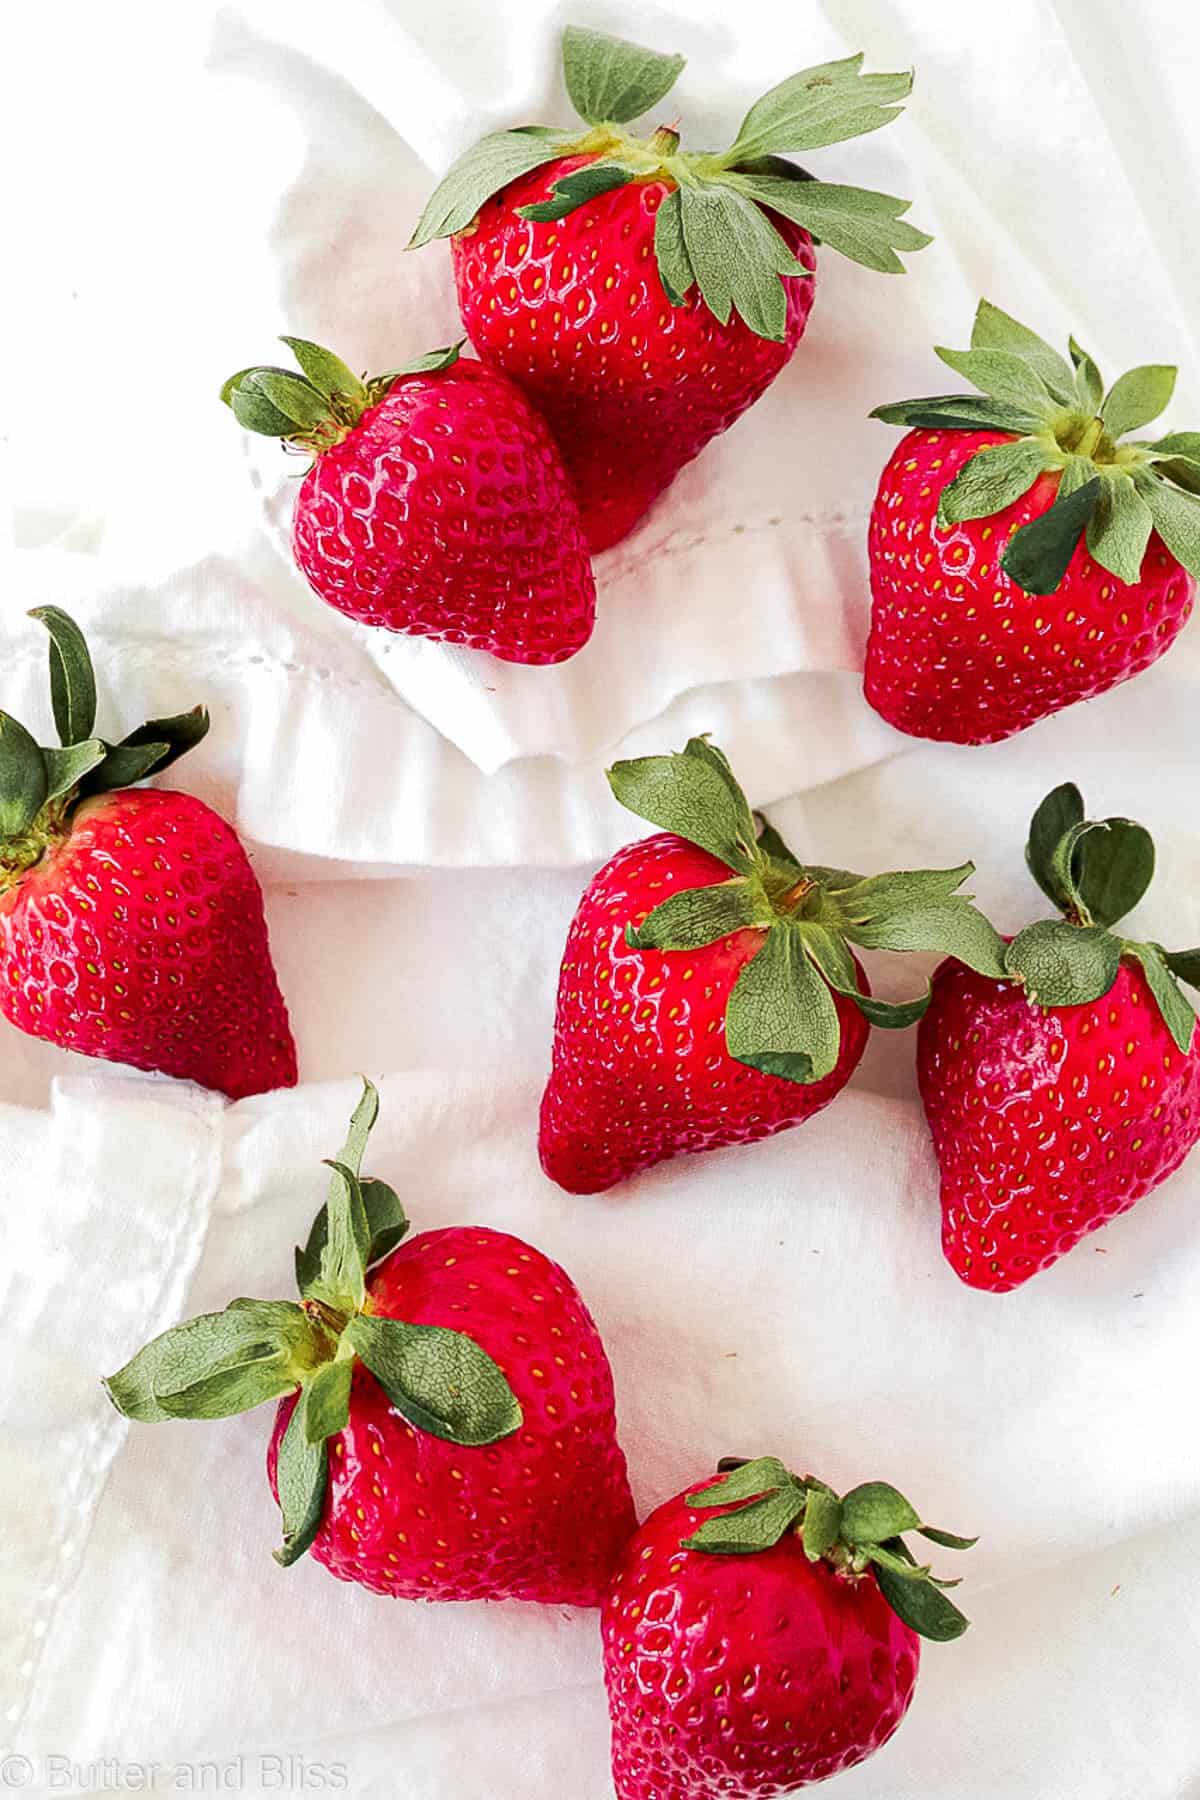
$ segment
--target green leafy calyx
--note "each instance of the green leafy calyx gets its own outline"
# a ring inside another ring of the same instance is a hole
[[[73,807],[90,796],[136,783],[168,767],[203,738],[209,727],[208,713],[201,707],[182,715],[147,722],[116,744],[95,736],[96,690],[92,661],[81,629],[64,610],[46,605],[29,614],[44,625],[49,635],[49,676],[51,707],[60,743],[41,747],[23,725],[0,711],[0,892],[11,886],[68,833]]]
[[[221,396],[245,430],[278,438],[288,445],[315,457],[345,440],[368,409],[380,402],[397,382],[411,376],[437,374],[451,367],[458,357],[458,344],[433,351],[376,377],[358,376],[337,355],[307,340],[286,336],[280,339],[291,349],[301,372],[266,365],[239,370],[223,384]]]
[[[864,75],[862,54],[803,70],[778,84],[751,107],[730,147],[720,154],[683,151],[673,125],[639,137],[624,128],[663,100],[685,65],[683,57],[656,53],[596,31],[567,27],[562,41],[566,91],[588,130],[525,127],[486,136],[455,164],[428,202],[409,247],[470,230],[483,204],[510,183],[544,165],[570,158],[575,166],[554,179],[547,199],[518,209],[533,226],[547,226],[616,187],[645,180],[664,180],[670,189],[659,209],[654,243],[659,272],[669,303],[680,306],[693,290],[724,325],[734,312],[759,336],[781,342],[788,322],[785,279],[810,277],[811,265],[794,257],[775,220],[785,218],[858,263],[881,272],[904,272],[900,253],[919,250],[932,240],[904,218],[910,202],[861,189],[816,181],[787,157],[875,131],[897,117],[912,87],[912,72]]]
[[[276,1557],[285,1567],[304,1553],[317,1533],[323,1513],[328,1470],[327,1441],[347,1424],[354,1367],[363,1363],[413,1429],[465,1446],[483,1446],[510,1435],[521,1426],[522,1411],[505,1376],[484,1349],[465,1333],[376,1315],[371,1308],[367,1273],[401,1243],[409,1224],[393,1188],[361,1175],[362,1160],[378,1111],[378,1092],[367,1081],[341,1151],[329,1164],[332,1174],[327,1201],[317,1214],[305,1245],[295,1251],[299,1301],[234,1300],[222,1313],[203,1315],[157,1336],[104,1384],[116,1408],[127,1417],[147,1423],[172,1418],[215,1419],[296,1393],[296,1402],[279,1445],[276,1475],[284,1538]]]
[[[1028,593],[1055,593],[1082,536],[1092,558],[1122,584],[1137,582],[1152,531],[1189,572],[1200,577],[1200,433],[1174,433],[1155,440],[1126,437],[1159,416],[1172,398],[1176,369],[1152,364],[1126,372],[1106,391],[1094,360],[1071,338],[1068,359],[986,299],[980,302],[968,351],[937,348],[940,359],[979,389],[979,395],[939,395],[884,405],[872,414],[888,423],[929,430],[997,431],[1008,434],[1007,441],[978,450],[940,493],[937,524],[943,529],[998,513],[1022,498],[1043,475],[1058,476],[1057,494],[1050,507],[1011,536],[1001,558],[1005,574]]]
[[[695,738],[678,754],[616,763],[608,774],[616,799],[641,817],[707,851],[729,870],[725,879],[674,894],[626,929],[631,948],[675,952],[694,951],[741,930],[760,932],[763,942],[742,968],[726,1010],[726,1045],[732,1057],[764,1072],[809,1085],[831,1074],[840,1053],[842,1031],[835,996],[847,998],[872,1025],[899,1029],[915,1023],[928,1005],[929,990],[909,1001],[887,1002],[865,993],[851,946],[893,951],[941,951],[990,976],[1003,976],[1003,940],[959,888],[974,866],[870,876],[799,862],[775,831],[755,817],[723,754],[703,738]]]
[[[723,1508],[721,1515],[705,1519],[681,1548],[709,1554],[752,1555],[773,1549],[789,1532],[800,1539],[809,1562],[827,1561],[847,1582],[874,1578],[892,1610],[916,1633],[936,1641],[950,1641],[963,1635],[969,1622],[944,1592],[959,1583],[937,1579],[928,1564],[920,1563],[904,1542],[904,1534],[915,1532],[943,1548],[966,1550],[977,1541],[926,1525],[906,1498],[887,1483],[865,1483],[842,1496],[811,1475],[795,1476],[775,1457],[752,1460],[726,1459],[720,1463],[718,1481],[686,1496],[688,1505],[700,1511]]]
[[[1006,946],[1004,957],[1007,976],[1024,984],[1030,1001],[1046,1008],[1090,1004],[1109,992],[1125,957],[1141,965],[1156,1004],[1181,1053],[1190,1049],[1197,1016],[1178,983],[1200,987],[1200,954],[1194,951],[1167,952],[1159,944],[1127,938],[1111,929],[1142,900],[1154,876],[1154,842],[1143,826],[1123,817],[1088,821],[1079,788],[1066,782],[1046,796],[1032,818],[1026,852],[1028,870],[1062,916],[1030,924]]]

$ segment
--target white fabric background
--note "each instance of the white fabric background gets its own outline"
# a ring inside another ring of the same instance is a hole
[[[644,1511],[728,1452],[776,1452],[845,1485],[882,1475],[946,1525],[984,1534],[968,1563],[969,1636],[927,1653],[914,1712],[890,1748],[828,1789],[852,1800],[1182,1800],[1200,1795],[1200,1456],[1195,1425],[1200,1162],[1022,1293],[995,1299],[962,1289],[939,1257],[935,1172],[912,1079],[912,1039],[876,1036],[849,1093],[808,1127],[751,1150],[689,1159],[597,1200],[570,1200],[540,1176],[533,1140],[563,934],[590,870],[638,827],[610,801],[601,771],[613,754],[668,749],[709,728],[803,855],[872,868],[978,859],[980,898],[1011,928],[1038,904],[1019,863],[1028,812],[1053,781],[1075,776],[1099,810],[1133,812],[1158,832],[1162,864],[1143,923],[1171,943],[1200,939],[1196,627],[1139,683],[986,751],[925,748],[890,733],[861,702],[865,514],[894,435],[863,416],[876,401],[942,385],[931,342],[963,343],[980,291],[1060,341],[1073,328],[1111,374],[1135,360],[1181,363],[1173,425],[1200,423],[1195,12],[1190,0],[744,0],[734,14],[715,0],[505,0],[254,0],[99,8],[53,0],[10,24],[6,165],[16,180],[5,382],[14,544],[0,592],[0,702],[43,723],[44,642],[24,609],[54,598],[89,627],[113,726],[207,699],[215,726],[178,778],[233,817],[254,853],[301,1054],[302,1087],[230,1107],[191,1089],[67,1057],[5,1028],[0,1046],[5,1456],[0,1463],[0,1745],[32,1759],[32,1791],[52,1791],[46,1756],[67,1757],[90,1792],[122,1791],[105,1758],[164,1766],[217,1758],[237,1792],[280,1792],[260,1754],[344,1764],[351,1793],[417,1800],[610,1800],[596,1617],[512,1606],[423,1609],[354,1592],[307,1563],[284,1575],[268,1557],[278,1528],[262,1469],[267,1413],[219,1425],[129,1429],[105,1403],[96,1379],[167,1323],[243,1292],[282,1295],[363,1069],[379,1078],[384,1106],[372,1164],[403,1192],[418,1228],[479,1219],[525,1234],[570,1268],[607,1336],[637,1499]],[[313,599],[280,552],[280,461],[246,449],[215,391],[286,329],[327,341],[358,366],[385,366],[454,332],[446,249],[400,253],[433,176],[485,128],[559,113],[554,38],[567,17],[689,53],[678,101],[696,140],[733,129],[746,102],[785,71],[865,45],[874,67],[918,66],[916,97],[902,124],[810,159],[818,172],[906,193],[938,241],[895,281],[822,257],[813,323],[790,369],[752,414],[690,469],[638,534],[600,562],[597,638],[565,669],[526,671],[356,629]]]

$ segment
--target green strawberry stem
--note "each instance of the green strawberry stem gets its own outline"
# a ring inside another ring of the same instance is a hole
[[[428,353],[377,377],[358,376],[334,353],[310,341],[286,335],[279,340],[291,348],[302,373],[272,366],[253,366],[238,371],[224,382],[219,398],[229,406],[244,429],[280,439],[284,444],[308,452],[315,458],[346,440],[367,410],[381,401],[396,382],[413,375],[439,373],[451,367],[459,356],[458,343]]]
[[[489,1355],[467,1333],[374,1316],[365,1309],[367,1272],[396,1248],[409,1228],[403,1207],[392,1188],[360,1175],[362,1157],[378,1113],[378,1091],[367,1080],[341,1153],[333,1162],[328,1200],[315,1217],[306,1245],[295,1252],[300,1302],[236,1299],[221,1313],[203,1315],[157,1336],[103,1384],[118,1411],[136,1421],[221,1418],[297,1392],[298,1399],[279,1446],[277,1481],[285,1536],[276,1558],[286,1567],[308,1549],[320,1525],[328,1474],[326,1442],[347,1424],[354,1360],[367,1366],[393,1405],[415,1429],[464,1446],[485,1446],[510,1435],[521,1426],[522,1412],[507,1380]]]
[[[1177,370],[1169,365],[1146,365],[1123,374],[1106,393],[1094,360],[1071,338],[1070,362],[1025,326],[985,300],[980,301],[967,352],[938,347],[935,354],[979,389],[979,395],[939,395],[882,405],[870,415],[891,424],[938,431],[1002,431],[1014,440],[979,450],[965,462],[939,498],[938,523],[942,528],[995,514],[1015,503],[1046,473],[1060,477],[1055,501],[1047,511],[1013,534],[1000,560],[1009,578],[1033,595],[1055,593],[1082,535],[1093,560],[1125,585],[1137,582],[1152,531],[1191,575],[1200,576],[1200,433],[1174,433],[1155,439],[1121,440],[1157,417],[1171,401]]]
[[[302,1309],[315,1326],[326,1333],[330,1339],[336,1341],[348,1322],[349,1314],[337,1311],[323,1301],[311,1295],[302,1300]]]
[[[734,310],[754,333],[777,342],[785,336],[787,306],[782,277],[808,277],[812,270],[794,258],[771,216],[783,216],[852,260],[880,272],[904,272],[899,253],[924,248],[932,239],[903,218],[910,202],[882,194],[815,181],[787,157],[877,130],[898,116],[912,86],[912,72],[864,76],[862,53],[804,70],[779,83],[750,108],[731,146],[721,154],[683,152],[673,124],[641,138],[624,130],[666,96],[685,62],[598,32],[567,26],[563,36],[563,78],[587,131],[532,126],[491,133],[456,163],[431,197],[408,248],[469,230],[482,205],[517,178],[551,162],[580,156],[593,159],[555,180],[549,200],[519,209],[534,223],[551,223],[613,188],[635,181],[663,177],[674,189],[660,210],[654,248],[664,289],[672,305],[682,304],[693,288],[723,325]]]
[[[815,884],[811,877],[803,876],[779,898],[778,907],[783,914],[793,913],[814,889]]]
[[[795,1476],[774,1456],[754,1459],[724,1458],[718,1463],[719,1481],[687,1496],[688,1504],[697,1509],[730,1508],[719,1517],[705,1520],[692,1536],[681,1541],[681,1549],[717,1555],[754,1555],[776,1546],[788,1533],[800,1537],[809,1562],[825,1561],[847,1579],[859,1579],[871,1570],[888,1604],[911,1629],[934,1641],[951,1641],[967,1630],[968,1620],[946,1597],[944,1590],[958,1582],[941,1580],[913,1556],[903,1537],[912,1531],[943,1547],[965,1551],[977,1542],[923,1523],[909,1501],[888,1483],[864,1483],[842,1496],[812,1475]]]
[[[27,830],[0,841],[0,894],[11,887],[31,868],[37,865],[51,848],[65,839],[69,832],[68,809],[61,801],[41,804]],[[4,780],[9,751],[11,723],[5,715],[0,714],[0,781]]]
[[[743,929],[760,931],[764,941],[739,974],[726,1011],[726,1043],[732,1057],[754,1068],[802,1083],[819,1082],[836,1067],[842,1035],[834,995],[849,999],[871,1024],[893,1029],[911,1026],[929,1005],[929,990],[909,1001],[891,1004],[863,992],[851,946],[900,951],[936,951],[954,955],[982,974],[1004,977],[1004,944],[990,923],[958,889],[974,865],[864,877],[847,871],[801,864],[771,827],[760,827],[723,754],[702,737],[690,740],[681,754],[618,762],[609,772],[610,786],[620,803],[651,823],[698,846],[726,865],[730,878],[695,890],[676,892],[625,934],[630,948],[691,952]]]
[[[80,801],[97,794],[132,785],[170,766],[203,738],[209,727],[209,715],[201,706],[176,717],[151,720],[115,744],[94,736],[96,693],[93,665],[83,633],[67,612],[48,605],[31,613],[49,632],[49,679],[52,710],[60,746],[40,746],[25,727],[5,713],[0,713],[0,894],[7,890],[69,833],[72,810]]]
[[[1062,916],[1027,925],[1003,950],[1006,976],[1023,984],[1031,1002],[1046,1007],[1089,1005],[1111,990],[1125,957],[1140,963],[1154,1000],[1180,1052],[1188,1052],[1197,1017],[1179,982],[1200,988],[1200,956],[1196,951],[1168,952],[1159,944],[1127,938],[1110,929],[1138,904],[1150,886],[1155,866],[1155,844],[1144,827],[1126,818],[1087,820],[1081,791],[1072,783],[1064,783],[1045,796],[1031,822],[1025,857],[1029,871]]]

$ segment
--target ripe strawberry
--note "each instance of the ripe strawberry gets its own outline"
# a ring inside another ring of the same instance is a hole
[[[161,1334],[104,1384],[118,1410],[137,1421],[222,1417],[280,1398],[268,1455],[268,1476],[282,1513],[284,1543],[275,1556],[286,1566],[308,1550],[336,1576],[391,1596],[432,1600],[506,1598],[598,1606],[616,1556],[636,1524],[622,1453],[616,1440],[612,1378],[600,1336],[575,1287],[561,1269],[517,1238],[481,1226],[436,1230],[403,1243],[409,1222],[393,1189],[358,1172],[379,1106],[375,1089],[367,1082],[323,1206],[295,1263],[301,1302],[242,1300]]]
[[[759,828],[723,754],[696,738],[679,755],[616,763],[608,778],[619,801],[666,832],[626,847],[601,870],[584,894],[569,933],[560,979],[552,1070],[542,1103],[539,1146],[545,1173],[571,1193],[598,1192],[671,1155],[753,1141],[813,1116],[843,1088],[864,1050],[868,1024],[903,1028],[921,1016],[929,996],[897,1005],[871,998],[851,944],[883,949],[949,948],[983,973],[1002,974],[1002,944],[988,922],[955,890],[973,867],[862,878],[846,871],[801,865],[770,827]]]
[[[50,606],[34,612],[51,634],[50,670],[53,711],[63,748],[40,748],[18,722],[0,713],[0,1010],[17,1028],[71,1050],[198,1082],[234,1098],[296,1084],[296,1052],[271,960],[260,888],[234,830],[207,806],[184,792],[136,790],[129,785],[168,767],[204,737],[209,723],[205,710],[148,722],[115,746],[93,736],[96,700],[92,663],[80,630],[64,612]]]
[[[1107,393],[1092,359],[1071,339],[1072,366],[1026,328],[984,300],[978,308],[969,352],[938,349],[937,355],[981,389],[983,396],[949,395],[879,407],[874,417],[916,427],[902,440],[882,476],[870,524],[869,547],[873,608],[865,676],[866,697],[886,720],[911,735],[963,743],[995,742],[1078,700],[1092,698],[1146,668],[1168,649],[1191,613],[1200,565],[1200,433],[1175,433],[1157,440],[1117,441],[1157,416],[1171,398],[1176,370],[1158,365],[1136,369],[1121,377]]]
[[[1200,1032],[1175,978],[1200,986],[1200,950],[1170,953],[1157,944],[1124,939],[1109,929],[1141,899],[1154,871],[1154,845],[1143,828],[1125,819],[1086,822],[1080,791],[1068,783],[1050,794],[1034,816],[1026,855],[1032,874],[1065,917],[1029,925],[1006,947],[1006,982],[983,979],[951,959],[938,970],[918,1041],[919,1083],[941,1171],[944,1255],[970,1286],[1001,1293],[1020,1285],[1155,1187],[1179,1165],[1200,1136]]]
[[[553,203],[556,184],[596,158],[573,156],[524,177],[483,203],[472,230],[453,238],[453,259],[463,321],[478,355],[519,381],[544,414],[560,447],[580,501],[588,544],[594,555],[623,539],[684,466],[756,401],[789,361],[803,333],[814,295],[815,252],[810,234],[776,213],[769,219],[783,247],[806,273],[781,276],[786,318],[780,338],[760,335],[734,311],[721,322],[693,283],[683,304],[672,306],[651,256],[659,208],[676,189],[668,177],[650,177],[607,191],[554,223],[538,225],[527,209]]]
[[[912,1699],[920,1660],[920,1636],[946,1642],[962,1635],[968,1624],[927,1568],[918,1566],[900,1534],[914,1530],[945,1547],[966,1549],[974,1542],[924,1525],[904,1497],[885,1483],[865,1483],[841,1499],[824,1483],[791,1475],[776,1458],[721,1462],[724,1477],[661,1505],[624,1548],[601,1619],[611,1723],[613,1777],[617,1800],[754,1800],[793,1792],[858,1763],[883,1745],[900,1724]]]
[[[722,155],[682,153],[673,127],[639,139],[622,129],[663,99],[684,66],[683,57],[655,54],[601,33],[568,27],[563,40],[565,86],[588,130],[527,127],[489,135],[457,162],[429,202],[409,248],[451,235],[462,320],[479,355],[521,383],[551,423],[575,485],[591,550],[596,553],[622,539],[681,469],[755,401],[793,355],[813,301],[814,241],[822,241],[872,269],[902,272],[897,250],[916,250],[931,240],[900,218],[908,202],[815,181],[781,154],[838,142],[888,124],[911,89],[911,74],[862,76],[862,54],[793,75],[752,106],[731,148]]]
[[[285,337],[304,373],[253,367],[231,377],[221,394],[244,427],[306,450],[315,458],[299,487],[292,531],[296,560],[316,592],[332,606],[365,624],[489,651],[502,660],[531,664],[559,663],[576,653],[591,636],[594,617],[594,582],[575,500],[551,435],[519,389],[498,371],[458,357],[457,348],[438,351],[380,377],[360,380],[337,356],[305,340]]]

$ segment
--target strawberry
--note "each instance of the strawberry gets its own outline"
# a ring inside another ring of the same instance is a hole
[[[359,379],[338,357],[307,340],[288,338],[303,375],[267,367],[244,369],[228,380],[221,394],[244,427],[308,452],[315,459],[299,485],[292,530],[296,561],[321,599],[362,623],[488,651],[503,660],[528,664],[561,663],[585,645],[593,629],[595,588],[577,507],[551,434],[517,386],[497,370],[461,358],[452,346],[379,377]]]
[[[285,1567],[308,1551],[337,1577],[391,1596],[424,1600],[515,1599],[598,1606],[617,1554],[636,1524],[622,1453],[616,1440],[612,1378],[601,1338],[575,1287],[559,1267],[520,1239],[485,1227],[454,1227],[407,1238],[404,1206],[388,1184],[360,1176],[361,1160],[379,1108],[376,1090],[367,1082],[345,1144],[333,1163],[329,1196],[295,1262],[301,1302],[242,1300],[159,1335],[104,1384],[119,1412],[139,1421],[224,1417],[276,1398],[280,1402],[268,1452],[268,1476],[282,1513],[283,1547],[274,1554]]]
[[[675,189],[668,177],[649,178],[608,191],[554,223],[538,225],[529,209],[554,205],[555,185],[596,159],[575,156],[533,172],[483,203],[473,230],[453,238],[453,262],[464,325],[480,357],[520,381],[552,426],[579,498],[589,546],[594,555],[622,541],[684,466],[756,401],[789,361],[803,333],[814,295],[815,252],[810,234],[776,214],[769,224],[800,272],[781,276],[785,318],[781,337],[762,336],[729,308],[722,323],[694,282],[683,304],[672,306],[651,256],[659,210]]]
[[[1075,702],[1100,694],[1152,664],[1169,648],[1191,613],[1200,566],[1200,432],[1119,442],[1157,416],[1172,397],[1176,370],[1165,366],[1139,367],[1122,376],[1107,393],[1092,358],[1070,339],[1071,364],[1007,314],[983,300],[976,315],[970,351],[937,350],[938,357],[981,389],[981,395],[944,395],[879,407],[873,417],[912,427],[883,471],[869,527],[869,554],[873,608],[864,679],[868,702],[892,725],[916,736],[967,744],[1000,740]]]
[[[1002,944],[991,926],[956,890],[973,867],[870,877],[799,863],[771,827],[757,822],[722,753],[696,738],[680,755],[617,763],[608,775],[613,792],[631,810],[665,831],[620,851],[589,884],[570,929],[561,972],[551,1074],[542,1102],[539,1147],[545,1173],[571,1193],[597,1192],[673,1155],[753,1141],[813,1116],[845,1086],[865,1047],[869,1024],[903,1028],[921,1016],[929,995],[897,1005],[872,998],[851,944],[881,949],[951,949],[980,972],[1002,974]]]
[[[453,167],[430,201],[409,248],[450,235],[462,320],[480,357],[520,382],[551,424],[574,482],[593,554],[621,540],[684,466],[757,400],[795,351],[810,311],[818,239],[871,269],[902,272],[897,250],[915,251],[931,240],[900,217],[908,202],[814,180],[782,155],[840,141],[888,124],[911,89],[911,73],[863,76],[862,54],[803,71],[776,86],[750,109],[732,146],[722,155],[681,152],[674,127],[637,138],[623,128],[662,101],[685,65],[682,57],[657,54],[594,31],[568,27],[562,40],[566,89],[587,129],[527,127],[486,136]]]
[[[951,959],[938,970],[918,1041],[919,1084],[941,1172],[944,1253],[964,1283],[993,1292],[1009,1291],[1051,1265],[1091,1231],[1127,1209],[1175,1170],[1200,1136],[1200,1031],[1176,979],[1200,986],[1200,950],[1169,953],[1158,944],[1122,938],[1111,929],[1141,898],[1153,876],[1154,848],[1148,832],[1125,818],[1087,822],[1079,789],[1067,783],[1048,795],[1033,818],[1026,858],[1035,879],[1064,916],[1031,924],[1006,946],[1006,981],[986,980]]]
[[[296,1053],[271,959],[261,891],[236,833],[215,812],[191,795],[130,785],[170,766],[204,737],[210,723],[204,709],[146,723],[115,745],[94,737],[96,694],[92,664],[83,635],[64,611],[47,606],[33,613],[49,630],[52,707],[62,748],[40,748],[20,723],[0,712],[0,1010],[17,1028],[76,1052],[196,1081],[233,1099],[296,1084]]]
[[[602,1615],[605,1673],[612,1724],[612,1768],[616,1800],[758,1800],[788,1794],[861,1761],[883,1745],[898,1727],[912,1700],[920,1659],[920,1636],[948,1642],[966,1631],[967,1622],[927,1567],[917,1565],[901,1534],[915,1530],[945,1548],[967,1549],[975,1542],[924,1525],[906,1499],[886,1483],[866,1483],[842,1497],[812,1477],[796,1478],[774,1457],[743,1463],[731,1458],[718,1465],[723,1477],[676,1496],[654,1512],[623,1550]]]

